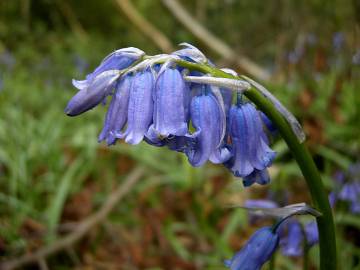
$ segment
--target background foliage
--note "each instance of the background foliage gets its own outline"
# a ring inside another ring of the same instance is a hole
[[[241,203],[248,198],[263,198],[268,193],[288,193],[289,203],[309,200],[300,172],[283,142],[278,138],[273,142],[279,156],[272,170],[272,183],[267,187],[254,186],[245,190],[239,180],[232,177],[224,169],[209,164],[202,168],[191,168],[183,156],[143,144],[133,147],[120,143],[110,148],[96,142],[97,135],[101,129],[105,108],[99,108],[73,120],[63,114],[63,109],[75,90],[71,85],[71,78],[82,78],[94,68],[106,54],[118,48],[130,46],[138,47],[150,54],[161,53],[124,15],[114,1],[78,0],[13,0],[0,2],[0,256],[5,260],[31,252],[42,246],[53,243],[101,205],[111,191],[133,167],[139,164],[146,166],[146,175],[131,193],[100,226],[95,228],[78,244],[47,259],[51,269],[223,269],[222,260],[238,250],[257,226],[249,226],[246,213],[239,209],[225,208],[230,203]],[[360,158],[360,96],[359,92],[360,56],[359,21],[360,5],[356,0],[259,1],[213,0],[184,1],[181,3],[195,18],[239,53],[245,55],[273,74],[272,79],[265,83],[300,119],[308,135],[308,143],[329,190],[333,189],[335,172],[344,172]],[[219,66],[238,68],[225,59],[222,59],[183,27],[159,1],[131,1],[140,12],[175,44],[186,41],[198,47]],[[360,250],[360,217],[348,213],[345,205],[335,209],[338,232],[339,255],[343,269],[354,269],[359,266]],[[278,254],[276,269],[301,269],[301,260],[284,257]],[[312,265],[316,270],[316,247],[311,251]]]

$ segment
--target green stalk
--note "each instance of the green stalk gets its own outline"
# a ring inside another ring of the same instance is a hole
[[[334,223],[331,208],[329,204],[327,193],[323,185],[320,174],[307,148],[304,143],[300,143],[288,123],[271,102],[255,89],[245,90],[244,95],[255,104],[262,111],[266,114],[277,127],[281,135],[287,144],[298,164],[306,181],[314,206],[323,214],[317,220],[319,234],[320,258],[320,270],[336,270],[336,247]],[[203,64],[191,63],[184,60],[176,60],[177,64],[186,68],[210,74],[215,77],[229,78],[234,79],[242,79],[239,77],[235,77],[216,68]]]

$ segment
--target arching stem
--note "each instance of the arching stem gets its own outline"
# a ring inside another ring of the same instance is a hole
[[[323,214],[317,218],[317,224],[319,233],[320,259],[320,270],[336,270],[336,251],[335,230],[331,207],[330,207],[327,193],[324,187],[318,170],[307,148],[304,143],[300,143],[288,123],[271,102],[255,89],[252,88],[244,92],[244,95],[255,104],[263,112],[267,115],[276,126],[289,148],[297,162],[307,183],[313,203],[314,207]],[[244,79],[224,72],[216,68],[203,64],[194,63],[183,60],[176,60],[177,64],[186,68],[202,72],[206,74],[210,74],[215,77],[219,77],[235,79]]]

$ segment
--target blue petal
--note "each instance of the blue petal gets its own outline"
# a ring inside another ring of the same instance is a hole
[[[137,60],[144,54],[141,50],[134,48],[122,48],[124,49],[117,50],[113,52],[104,58],[100,65],[91,73],[86,76],[86,81],[90,83],[97,75],[105,71],[112,70],[120,70],[124,69],[128,67]],[[74,85],[76,87],[77,87],[75,83]]]
[[[303,247],[302,246],[304,238],[302,230],[301,225],[298,221],[294,220],[287,224],[288,232],[288,233],[286,238],[282,239],[281,244],[282,250],[281,248],[282,253],[286,256],[290,256],[297,257],[302,256],[303,251]]]
[[[270,259],[272,255],[275,251],[278,245],[279,241],[279,236],[272,231],[271,227],[265,227],[256,231],[251,237],[245,245],[239,252],[235,254],[233,258],[225,264],[228,267],[232,270],[260,270],[263,265]]]
[[[310,246],[312,246],[318,243],[319,241],[319,236],[317,224],[315,221],[309,222],[311,223],[306,224],[304,229],[305,231],[307,244]]]
[[[229,131],[231,135],[232,143],[232,151],[233,157],[227,162],[225,164],[232,172],[235,176],[239,177],[243,177],[249,175],[254,169],[250,162],[248,158],[249,146],[248,139],[249,135],[249,131],[246,124],[246,116],[241,107],[235,106],[231,106],[229,113]]]
[[[121,132],[125,124],[127,119],[128,105],[131,83],[131,76],[127,76],[120,81],[117,85],[115,93],[110,104],[106,115],[103,129],[98,138],[99,142],[106,139],[108,145],[114,144],[116,141],[116,134]]]
[[[96,106],[103,101],[106,96],[110,94],[112,90],[116,80],[118,79],[120,75],[118,71],[114,70],[111,70],[104,72],[95,77],[91,84],[85,88],[78,91],[75,95],[69,102],[65,109],[65,113],[70,116],[75,116],[80,114],[91,109]]]
[[[254,106],[249,103],[244,105],[243,106],[243,111],[247,110],[246,115],[247,115],[246,120],[247,126],[249,130],[250,135],[248,139],[249,147],[249,152],[248,152],[251,162],[252,166],[258,170],[262,170],[271,165],[272,162],[275,157],[276,153],[270,149],[262,137],[266,136],[264,133],[260,116],[258,112]]]
[[[360,183],[355,183],[348,183],[344,184],[339,194],[339,198],[342,200],[346,201],[350,201],[352,202],[358,200],[358,199],[360,196]]]
[[[246,200],[244,205],[245,207],[254,208],[277,208],[278,206],[279,205],[275,202],[270,200],[256,199],[258,200]]]
[[[216,98],[210,93],[207,91],[193,98],[191,102],[190,111],[192,124],[196,130],[196,132],[190,136],[196,143],[196,148],[188,153],[187,152],[189,161],[193,166],[202,166],[211,156],[215,162],[217,158],[221,158],[222,152],[227,150],[219,150],[218,147],[221,142],[222,122],[220,108]]]
[[[131,86],[129,102],[128,115],[128,124],[127,129],[124,135],[126,142],[130,144],[137,144],[141,142],[145,134],[152,122],[153,110],[153,101],[152,94],[154,86],[154,78],[152,73],[149,69],[138,73],[134,76],[132,85]]]
[[[270,181],[270,177],[267,170],[268,169],[260,170],[255,169],[252,173],[247,176],[246,175],[243,179],[243,183],[245,187],[252,185],[253,183],[257,183],[261,185],[264,185],[269,183]]]
[[[161,70],[155,85],[154,100],[155,101],[154,108],[154,123],[152,127],[159,137],[166,137],[170,135],[182,136],[188,133],[185,105],[186,97],[187,93],[184,92],[188,90],[180,72],[176,69],[166,68],[162,72]]]

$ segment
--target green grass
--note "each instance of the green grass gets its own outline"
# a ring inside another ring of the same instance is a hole
[[[13,70],[7,70],[2,66],[4,86],[0,93],[0,238],[5,243],[4,258],[14,257],[45,244],[51,243],[60,237],[58,229],[65,219],[64,207],[83,192],[90,192],[90,208],[93,212],[102,204],[115,185],[119,183],[132,166],[140,163],[146,167],[146,176],[124,201],[120,203],[100,228],[94,230],[82,244],[90,254],[99,260],[116,262],[117,253],[136,261],[134,247],[138,247],[143,269],[169,269],[165,262],[177,265],[190,264],[199,269],[223,269],[222,260],[231,257],[235,249],[239,249],[255,228],[248,226],[246,213],[242,210],[224,208],[227,203],[235,201],[241,202],[254,194],[261,196],[265,189],[253,188],[245,189],[220,166],[207,165],[202,168],[191,168],[183,155],[147,145],[131,146],[121,143],[111,147],[97,143],[97,136],[101,129],[106,107],[100,107],[76,118],[67,117],[63,112],[66,103],[76,90],[71,86],[71,78],[85,76],[74,67],[73,54],[78,54],[93,63],[99,62],[102,56],[109,52],[105,44],[73,42],[70,38],[62,44],[56,44],[44,55],[30,46],[25,45],[16,52],[17,63]],[[305,112],[298,108],[297,113],[303,120],[315,116],[324,123],[325,144],[311,147],[314,154],[321,159],[321,168],[328,185],[332,186],[331,176],[337,168],[344,168],[354,161],[359,152],[360,132],[358,121],[360,116],[359,85],[349,79],[344,82],[342,92],[338,94],[339,111],[344,122],[338,123],[326,112],[336,75],[329,71],[312,89],[317,96],[310,110]],[[270,188],[274,190],[290,190],[302,184],[301,174],[283,143],[277,139],[274,148],[280,153],[275,165],[276,169]],[[359,254],[359,249],[342,237],[350,225],[359,230],[359,217],[341,214],[337,218],[339,232],[338,237],[344,249],[339,251],[342,258]],[[275,94],[287,104],[296,104],[297,96],[305,82],[297,81],[295,85],[273,86]],[[75,256],[64,253],[50,258],[55,268],[71,269],[76,263],[74,256],[85,265],[83,249],[75,247]],[[276,261],[279,269],[301,269],[298,261],[278,255]],[[28,227],[29,219],[39,225],[39,229]],[[312,262],[316,262],[316,247],[311,253]],[[105,250],[108,257],[98,255],[101,250]],[[109,236],[115,243],[108,244]],[[75,208],[81,209],[84,205],[78,204]]]

